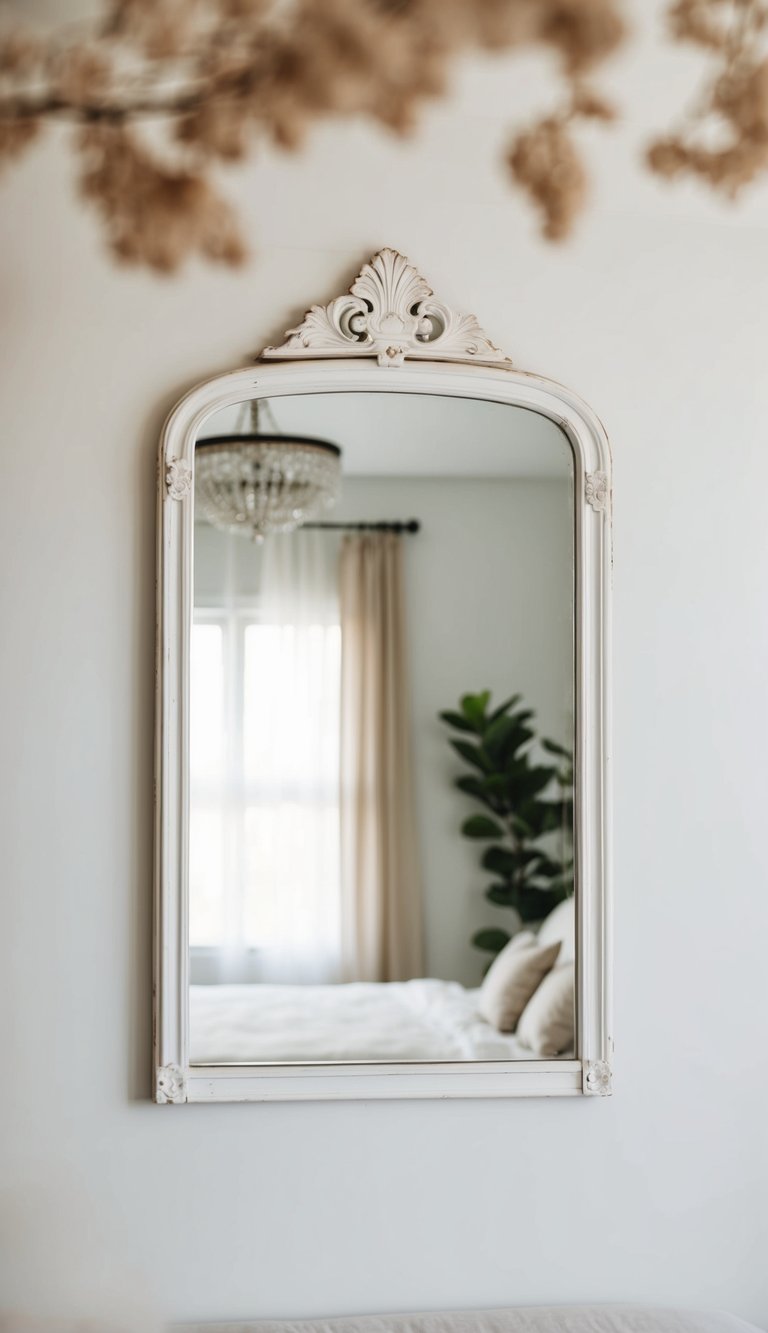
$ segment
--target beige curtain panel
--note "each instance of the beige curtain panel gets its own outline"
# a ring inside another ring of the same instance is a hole
[[[421,890],[412,788],[406,662],[402,539],[391,532],[346,536],[340,555],[340,594],[342,645],[341,761],[341,852],[343,963],[345,979],[375,982],[406,980],[424,975]]]

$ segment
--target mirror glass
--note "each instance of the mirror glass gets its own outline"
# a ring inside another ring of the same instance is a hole
[[[189,998],[190,1063],[443,1062],[573,1058],[575,1044],[573,818],[574,682],[574,512],[572,452],[567,438],[552,421],[522,408],[478,399],[385,392],[284,396],[227,409],[206,421],[195,450],[194,584],[190,691]]]

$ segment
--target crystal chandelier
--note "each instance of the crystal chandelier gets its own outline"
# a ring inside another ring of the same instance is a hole
[[[195,450],[195,493],[196,513],[217,528],[246,535],[257,541],[270,534],[291,532],[331,508],[337,502],[341,480],[341,449],[332,443],[319,439],[281,434],[267,404],[250,403],[251,433],[208,437],[198,440]],[[268,418],[270,431],[259,430],[261,415]]]

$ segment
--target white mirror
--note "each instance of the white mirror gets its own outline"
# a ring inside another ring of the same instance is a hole
[[[259,367],[220,377],[192,392],[171,415],[163,438],[158,737],[156,1092],[158,1102],[365,1096],[528,1095],[610,1091],[607,887],[607,615],[609,572],[609,454],[592,412],[561,387],[515,371],[473,320],[446,310],[402,257],[386,250],[365,267],[348,296],[311,311],[282,349],[268,349]]]

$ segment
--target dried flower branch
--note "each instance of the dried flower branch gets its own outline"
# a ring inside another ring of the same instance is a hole
[[[535,45],[547,47],[557,56],[568,107],[567,114],[547,118],[517,139],[510,153],[511,172],[544,211],[544,234],[556,240],[567,234],[586,194],[586,172],[570,132],[571,122],[588,115],[608,119],[602,100],[585,88],[583,77],[615,50],[625,34],[617,0],[105,0],[102,22],[74,38],[57,31],[46,38],[16,30],[0,39],[0,159],[14,160],[32,143],[45,122],[60,118],[82,126],[73,139],[84,195],[101,214],[112,251],[121,260],[170,272],[193,253],[231,265],[240,262],[245,252],[232,211],[217,192],[212,179],[217,164],[242,160],[260,140],[287,150],[297,149],[314,123],[326,116],[365,116],[403,136],[413,129],[424,101],[444,94],[452,61],[470,48],[505,50]],[[150,141],[141,124],[152,124]]]
[[[453,61],[469,49],[508,50],[542,47],[554,53],[560,92],[551,109],[514,137],[506,156],[511,177],[529,196],[541,216],[542,233],[555,242],[568,235],[585,203],[589,181],[578,143],[578,126],[586,120],[611,121],[616,111],[590,86],[591,75],[625,38],[620,0],[103,0],[103,18],[84,32],[55,31],[45,36],[16,29],[0,37],[0,165],[18,160],[52,119],[71,121],[83,194],[102,217],[110,248],[118,259],[170,272],[193,253],[229,265],[240,263],[246,251],[232,210],[213,184],[218,165],[241,161],[264,140],[287,152],[298,148],[315,122],[329,116],[364,116],[402,136],[411,132],[426,101],[444,95]],[[656,139],[647,152],[650,169],[668,179],[691,173],[730,197],[768,169],[768,0],[669,0],[668,25],[672,39],[694,43],[715,61],[715,70],[679,130]]]
[[[669,28],[675,39],[692,42],[708,51],[715,58],[715,70],[679,130],[652,142],[646,158],[651,169],[668,180],[687,174],[696,175],[731,199],[768,168],[768,4],[765,0],[675,0],[669,11]]]
[[[572,128],[579,119],[590,119],[608,122],[616,118],[615,108],[588,87],[575,82],[570,102],[560,114],[546,117],[519,134],[512,143],[508,161],[513,177],[520,186],[527,191],[542,215],[542,233],[548,240],[562,240],[570,234],[575,218],[584,206],[587,190],[587,175],[573,137]]]
[[[235,265],[242,261],[245,251],[232,210],[202,175],[165,168],[140,144],[126,126],[105,124],[86,128],[79,137],[83,168],[80,182],[83,195],[92,200],[104,219],[110,244],[115,255],[124,261],[145,264],[160,271],[170,272],[176,267],[179,257],[195,251],[213,260]]]

